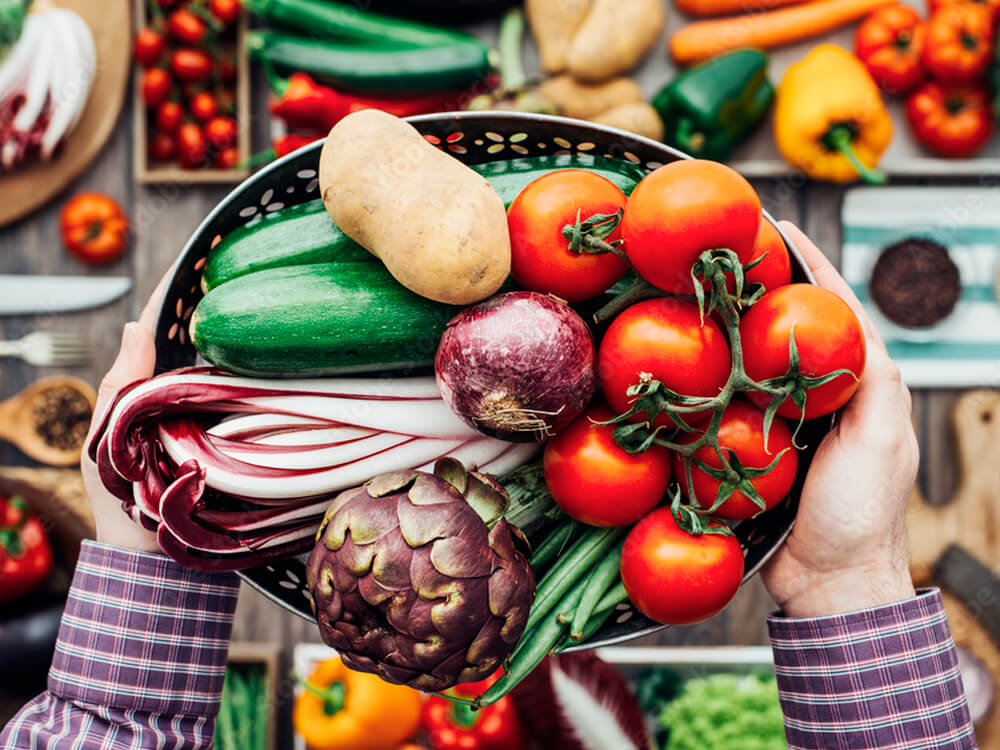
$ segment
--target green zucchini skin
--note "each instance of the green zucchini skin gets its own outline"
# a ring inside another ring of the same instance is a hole
[[[310,376],[407,368],[432,364],[440,337],[448,321],[458,312],[458,308],[420,297],[399,284],[380,263],[329,263],[272,268],[240,276],[209,292],[196,307],[190,322],[190,338],[200,353],[212,364],[238,374],[275,377]]]
[[[202,275],[202,289],[207,292],[234,278],[270,268],[317,263],[346,262],[378,262],[375,258],[341,231],[330,219],[321,201],[317,199],[281,209],[250,225],[237,228],[225,236],[210,252]],[[628,195],[646,173],[642,168],[628,161],[587,154],[559,154],[491,162],[470,166],[487,179],[508,207],[517,195],[532,181],[553,171],[572,168],[588,170],[607,178]]]

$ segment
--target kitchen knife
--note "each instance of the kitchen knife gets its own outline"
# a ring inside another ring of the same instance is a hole
[[[14,315],[70,312],[84,310],[110,303],[128,292],[132,287],[131,279],[123,277],[0,275],[0,315]]]

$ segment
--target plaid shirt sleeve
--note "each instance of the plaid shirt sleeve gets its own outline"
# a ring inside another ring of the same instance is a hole
[[[973,750],[977,748],[955,652],[940,593],[936,590],[921,590],[915,598],[871,609],[829,617],[787,618],[772,614],[768,620],[778,685],[791,750]]]
[[[211,747],[218,710],[239,583],[235,575],[189,571],[162,556],[141,553],[90,542],[84,542],[64,613],[45,692],[23,707],[0,733],[0,750],[103,750],[113,748],[171,748],[193,750]]]

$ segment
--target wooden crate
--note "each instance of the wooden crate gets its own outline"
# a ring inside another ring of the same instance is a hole
[[[268,707],[266,720],[268,729],[267,750],[277,750],[278,722],[278,689],[281,678],[279,674],[281,650],[279,644],[255,642],[234,642],[229,645],[228,664],[236,666],[262,664],[264,668],[268,694]]]
[[[158,166],[150,165],[147,145],[148,141],[147,112],[141,97],[141,67],[136,65],[133,85],[134,89],[133,104],[133,174],[136,182],[142,184],[190,184],[235,183],[246,179],[250,173],[249,168],[223,169],[212,168],[184,169],[175,163]],[[242,10],[236,28],[236,54],[237,74],[235,91],[236,116],[238,127],[238,149],[241,164],[250,158],[250,66],[244,43],[248,25],[248,14]],[[134,0],[134,12],[137,30],[148,25],[148,14],[145,0]]]

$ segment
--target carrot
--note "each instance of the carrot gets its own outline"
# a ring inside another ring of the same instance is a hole
[[[806,0],[675,0],[675,4],[679,10],[690,15],[706,17],[719,16],[736,13],[759,12],[779,7],[801,3]]]
[[[678,31],[670,39],[670,53],[678,64],[685,65],[704,60],[737,48],[752,47],[767,49],[819,35],[849,23],[880,7],[898,0],[816,0],[801,5],[739,16],[733,16],[691,23]]]

